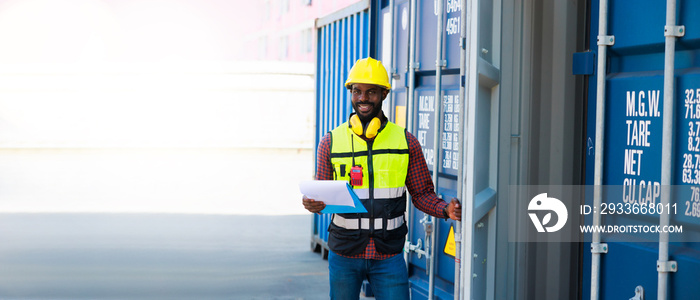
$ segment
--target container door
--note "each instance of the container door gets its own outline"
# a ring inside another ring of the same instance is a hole
[[[675,108],[671,165],[671,187],[661,186],[664,97],[664,29],[666,22],[666,1],[641,0],[637,1],[609,1],[608,34],[613,37],[614,44],[608,47],[606,65],[596,68],[606,68],[605,119],[602,181],[607,188],[602,206],[593,209],[603,213],[601,223],[607,230],[601,236],[608,252],[600,254],[599,295],[600,299],[631,299],[641,290],[648,299],[657,299],[659,245],[659,234],[655,230],[660,221],[659,210],[670,212],[672,226],[682,226],[683,233],[670,233],[669,260],[677,262],[669,267],[667,299],[696,299],[700,293],[698,278],[700,271],[700,248],[698,230],[700,223],[700,119],[700,42],[700,22],[696,19],[700,12],[700,1],[677,0],[677,25],[685,25],[684,36],[678,37],[675,48],[675,89],[672,101]],[[590,148],[594,149],[595,133],[596,80],[589,80],[589,116],[587,133]],[[588,243],[584,247],[584,266],[583,299],[590,299],[592,271],[590,247]],[[598,1],[592,1],[590,45],[596,45],[598,29]],[[595,151],[587,151],[586,180],[590,186],[594,180]],[[667,206],[660,205],[661,192],[671,192],[671,203]],[[587,197],[587,205],[593,206],[593,197]],[[592,218],[588,215],[585,224],[590,226]],[[645,235],[648,229],[655,231]]]
[[[467,27],[465,75],[466,107],[465,127],[461,129],[465,132],[464,169],[465,177],[462,198],[467,210],[462,223],[463,241],[462,254],[461,299],[494,299],[496,222],[496,206],[498,202],[498,158],[499,148],[498,143],[500,95],[500,45],[501,1],[497,0],[469,1],[470,18]]]
[[[447,1],[443,1],[441,40],[437,36],[438,24],[438,1],[415,1],[416,12],[411,13],[410,1],[397,1],[396,6],[400,16],[407,19],[407,25],[415,24],[415,45],[408,45],[408,40],[398,40],[406,45],[396,45],[397,52],[405,50],[405,54],[396,54],[397,57],[407,57],[406,69],[409,130],[420,142],[431,174],[438,171],[436,193],[444,199],[460,198],[457,193],[459,162],[462,148],[459,142],[459,110],[464,101],[460,93],[460,26],[446,27],[447,22],[451,24],[461,20],[461,6],[448,8]],[[409,278],[412,299],[453,299],[454,291],[455,261],[454,234],[456,222],[450,220],[436,219],[418,210],[411,205],[408,213],[409,225],[407,262],[409,266]],[[411,63],[408,51],[411,46],[415,49],[415,60]],[[441,74],[437,75],[436,64],[437,60],[445,60],[443,66],[439,66]],[[439,58],[437,50],[440,40],[442,48]],[[439,92],[436,84],[440,80]],[[433,255],[431,260],[426,254]]]
[[[346,121],[352,111],[350,96],[344,85],[348,72],[356,60],[369,56],[370,46],[368,42],[369,38],[369,0],[352,6],[347,9],[320,19],[316,21],[317,36],[316,79],[316,125],[315,142],[316,148],[321,138],[329,131]],[[328,249],[328,229],[331,219],[331,214],[320,215],[314,214],[313,218],[311,246],[313,250],[322,252],[325,259],[327,257]]]
[[[412,299],[483,299],[493,295],[495,229],[496,177],[499,72],[498,68],[499,40],[492,25],[500,23],[500,5],[492,1],[472,1],[468,9],[467,1],[417,1],[411,14],[411,1],[396,1],[397,28],[404,31],[404,19],[409,38],[401,38],[401,31],[397,35],[394,56],[408,59],[407,63],[397,62],[399,75],[406,78],[405,88],[399,84],[398,91],[407,93],[408,128],[420,141],[430,172],[437,172],[436,193],[448,202],[453,196],[461,200],[465,211],[464,222],[431,218],[411,205],[409,211],[409,232],[406,250]],[[462,264],[458,272],[462,287],[455,297],[455,274],[456,240],[462,240],[460,255]],[[482,13],[472,15],[471,36],[465,30],[467,9]],[[410,26],[415,21],[415,38],[411,38]],[[411,61],[410,49],[415,49],[415,59]],[[454,235],[461,229],[463,236]]]

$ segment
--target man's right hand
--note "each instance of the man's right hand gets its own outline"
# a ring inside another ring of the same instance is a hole
[[[302,202],[304,206],[304,208],[313,213],[318,213],[326,207],[325,203],[321,201],[317,201],[313,199],[310,199],[305,196],[303,196]]]

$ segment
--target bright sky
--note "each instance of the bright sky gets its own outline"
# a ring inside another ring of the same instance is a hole
[[[221,0],[200,1],[174,0],[23,0],[0,2],[0,128],[0,212],[41,211],[169,212],[268,214],[304,213],[296,183],[312,177],[313,109],[313,68],[312,64],[236,62],[234,48],[243,46],[236,37],[235,14],[244,12],[236,2]],[[283,166],[297,170],[282,184],[271,188],[266,180],[283,171]],[[261,196],[277,202],[264,207],[250,199],[261,201]],[[258,153],[272,153],[274,160]],[[292,71],[295,75],[276,74]]]
[[[237,23],[237,14],[242,13],[241,4],[246,1],[224,1],[220,0],[198,1],[176,0],[64,0],[60,1],[46,0],[19,0],[15,1],[0,1],[0,39],[4,42],[0,52],[0,63],[27,63],[44,62],[89,64],[94,62],[113,61],[121,62],[128,61],[230,60],[235,58],[235,49],[240,41],[240,34],[245,27]]]

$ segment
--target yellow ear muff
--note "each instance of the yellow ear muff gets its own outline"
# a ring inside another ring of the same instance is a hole
[[[381,127],[381,122],[378,118],[374,117],[369,123],[365,131],[365,136],[368,138],[373,138],[377,135],[379,130]]]
[[[352,115],[349,121],[349,124],[353,132],[359,136],[364,136],[368,138],[374,138],[378,133],[381,128],[381,123],[380,119],[375,117],[368,123],[366,128],[363,126],[361,121],[357,115]]]
[[[361,136],[362,136],[364,132],[363,127],[361,121],[357,115],[352,115],[349,121],[349,124],[352,130],[356,135]]]

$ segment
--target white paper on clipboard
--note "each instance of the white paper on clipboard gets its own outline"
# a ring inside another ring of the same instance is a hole
[[[314,180],[310,181],[304,181],[299,184],[300,192],[308,198],[324,202],[327,205],[337,205],[355,207],[353,198],[349,191],[347,181],[319,180]]]

